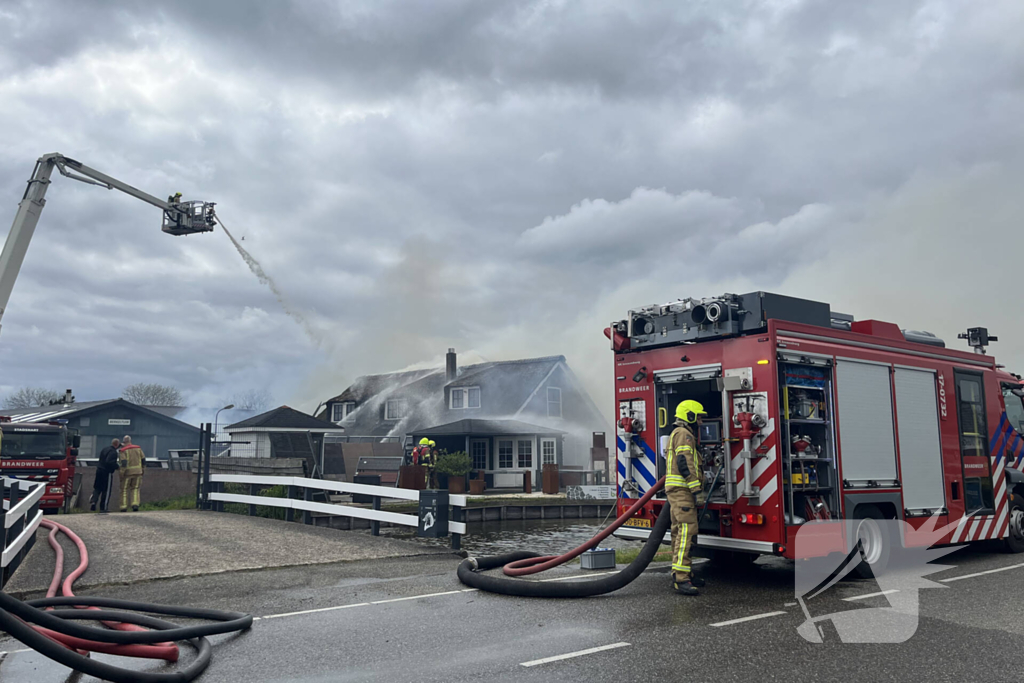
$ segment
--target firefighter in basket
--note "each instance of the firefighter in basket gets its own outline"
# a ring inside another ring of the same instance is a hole
[[[425,464],[425,457],[428,452],[429,454],[429,439],[423,437],[418,443],[417,447],[412,450],[412,465],[421,465]]]
[[[698,531],[698,499],[702,493],[702,471],[696,435],[701,417],[707,414],[699,402],[692,400],[684,400],[676,407],[674,429],[667,443],[664,455],[667,461],[665,490],[671,513],[672,559],[673,587],[676,592],[685,595],[699,595],[697,588],[704,586],[704,580],[692,574],[691,550],[695,544]]]

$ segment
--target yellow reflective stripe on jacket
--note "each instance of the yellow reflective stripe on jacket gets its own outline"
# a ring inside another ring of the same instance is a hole
[[[681,476],[677,475],[666,475],[666,487],[685,486],[686,484],[685,480]]]
[[[699,481],[691,481],[686,483],[687,487],[693,490],[701,488],[701,482]]]

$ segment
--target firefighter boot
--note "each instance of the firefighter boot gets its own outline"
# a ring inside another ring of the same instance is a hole
[[[677,581],[673,581],[673,587],[674,591],[682,595],[693,596],[699,595],[699,592],[689,579],[681,582]]]
[[[691,574],[689,580],[692,585],[697,588],[702,588],[706,586],[706,582],[703,578],[699,577],[694,574]]]

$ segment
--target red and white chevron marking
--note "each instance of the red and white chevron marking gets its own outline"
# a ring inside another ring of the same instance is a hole
[[[1006,494],[1005,458],[1000,458],[997,465],[996,460],[1003,448],[996,448],[990,456],[990,463],[993,473],[993,480],[995,491],[995,500],[996,513],[992,515],[963,516],[959,521],[951,539],[951,543],[963,543],[983,540],[1000,539],[1007,535],[1009,523],[1008,512],[1008,498]]]
[[[751,472],[753,485],[758,488],[758,496],[749,500],[750,506],[763,506],[774,501],[773,498],[778,491],[779,479],[774,467],[777,457],[777,437],[775,419],[771,417],[761,433],[760,440],[754,439],[751,446],[755,451],[760,448],[767,449],[765,455],[754,460],[754,464]],[[742,482],[745,463],[743,458],[738,455],[733,457],[731,463],[737,482]]]

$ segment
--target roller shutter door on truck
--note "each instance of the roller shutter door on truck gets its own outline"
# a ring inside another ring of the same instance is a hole
[[[897,480],[890,366],[881,364],[842,359],[836,359],[836,389],[838,405],[842,474],[843,480],[849,482],[850,487],[868,487],[871,481],[880,486],[892,486]]]
[[[938,402],[935,373],[931,371],[897,367],[895,371],[895,387],[904,507],[911,511],[934,511],[945,507],[945,492],[942,468],[942,454],[939,433]]]
[[[82,436],[78,456],[79,459],[91,460],[98,457],[98,452],[96,448],[97,437],[94,435],[89,436]]]

